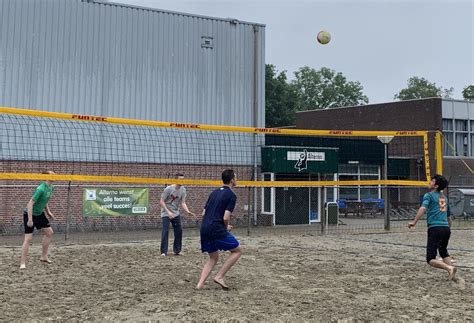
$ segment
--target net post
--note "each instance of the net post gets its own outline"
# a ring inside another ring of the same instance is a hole
[[[252,188],[248,187],[248,196],[247,219],[247,236],[250,236],[251,219],[251,210],[250,206],[251,202],[251,189]]]
[[[442,140],[441,133],[438,129],[438,131],[436,131],[435,140],[435,145],[436,153],[435,151],[436,159],[436,173],[440,175],[442,175],[443,171],[443,159],[442,144]]]
[[[426,179],[427,183],[430,179],[431,177],[430,163],[429,158],[429,141],[428,132],[426,132],[423,136],[424,153],[425,167],[425,171]]]
[[[388,187],[386,183],[385,182],[384,189],[384,228],[386,231],[390,231],[390,220],[388,202]],[[388,179],[388,143],[384,143],[384,180],[387,181]]]
[[[70,222],[70,205],[71,181],[68,182],[67,200],[66,219],[66,225],[65,236],[65,240],[66,242],[69,238]]]
[[[320,189],[321,193],[319,197],[320,199],[319,203],[320,203],[321,214],[320,216],[321,230],[321,234],[324,235],[327,233],[327,217],[325,205],[325,202],[324,202],[326,198],[324,193],[325,191],[324,189]],[[320,179],[320,174],[318,174],[318,179]]]

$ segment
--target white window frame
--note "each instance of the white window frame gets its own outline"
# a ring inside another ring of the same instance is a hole
[[[270,211],[266,211],[265,208],[265,191],[264,193],[265,188],[261,188],[261,202],[262,200],[261,207],[261,214],[272,215],[273,215],[273,224],[275,224],[275,187],[270,187]],[[270,175],[270,181],[275,181],[275,173],[262,173],[261,176],[262,181],[265,181],[265,177],[266,175]]]

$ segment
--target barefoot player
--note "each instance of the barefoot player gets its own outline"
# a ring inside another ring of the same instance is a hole
[[[440,175],[434,175],[431,179],[429,186],[430,192],[424,195],[422,205],[419,209],[414,220],[408,224],[409,228],[413,228],[425,212],[427,212],[428,235],[426,260],[428,264],[436,268],[445,269],[448,273],[448,279],[454,280],[456,270],[448,253],[447,248],[451,232],[450,231],[451,220],[449,214],[449,208],[448,201],[442,192],[448,185],[446,178]],[[442,259],[436,259],[438,250]]]
[[[236,205],[236,196],[232,189],[236,184],[236,177],[233,170],[228,169],[223,171],[222,175],[223,187],[213,191],[210,195],[203,211],[203,219],[200,231],[201,239],[201,250],[208,253],[209,258],[204,267],[201,274],[200,279],[196,287],[198,289],[202,289],[205,282],[219,259],[219,250],[230,251],[230,255],[225,261],[222,267],[213,279],[215,283],[221,286],[223,290],[228,290],[229,288],[224,281],[224,276],[228,271],[238,260],[242,254],[242,250],[236,238],[229,232],[232,228],[229,223],[231,215]]]

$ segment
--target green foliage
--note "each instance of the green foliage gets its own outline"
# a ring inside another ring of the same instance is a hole
[[[295,111],[294,107],[295,101],[294,95],[290,86],[287,81],[285,71],[278,73],[275,66],[270,64],[266,64],[265,69],[265,101],[266,123],[266,127],[277,127],[294,125],[295,119]]]
[[[368,103],[368,98],[362,92],[363,88],[359,82],[348,81],[342,74],[328,68],[321,68],[319,71],[309,67],[303,67],[295,72],[295,80],[288,82],[285,71],[281,72],[277,72],[275,65],[267,64],[265,68],[265,95],[266,127],[277,127],[294,125],[296,111],[304,111],[316,109],[324,109],[328,108],[359,105]]]
[[[462,92],[463,96],[463,97],[465,100],[474,101],[474,85],[469,85],[464,88]]]
[[[354,106],[368,103],[368,98],[363,93],[363,86],[358,82],[347,81],[346,77],[341,73],[337,73],[333,70],[324,67],[318,70],[305,66],[295,72],[295,80],[291,84],[296,96],[296,111],[303,111],[348,106]]]
[[[435,97],[450,98],[454,90],[452,87],[448,89],[443,88],[438,86],[434,83],[432,83],[425,79],[425,78],[413,76],[414,77],[410,77],[407,83],[407,88],[403,89],[397,94],[394,97],[394,99],[403,100],[408,100]]]

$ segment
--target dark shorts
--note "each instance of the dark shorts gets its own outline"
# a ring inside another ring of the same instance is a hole
[[[436,259],[437,254],[438,250],[440,255],[443,259],[450,256],[448,252],[447,248],[450,237],[451,232],[449,227],[439,226],[437,227],[432,227],[428,229],[428,236],[427,247],[426,260],[429,264],[430,260]]]
[[[25,211],[23,215],[24,219],[24,226],[25,234],[29,234],[33,233],[35,227],[38,230],[45,228],[50,227],[50,224],[44,212],[39,215],[31,217],[33,218],[33,226],[28,228],[27,224],[28,220],[28,215]]]
[[[217,252],[219,250],[227,251],[230,250],[237,248],[239,246],[239,242],[237,240],[233,235],[228,232],[227,231],[226,237],[222,239],[210,240],[204,240],[204,242],[201,238],[201,250],[204,254],[204,252],[211,253]]]

